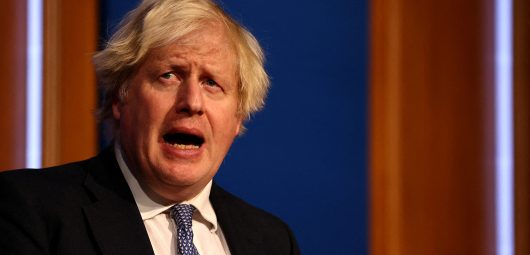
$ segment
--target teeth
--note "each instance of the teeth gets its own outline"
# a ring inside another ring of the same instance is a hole
[[[169,144],[172,146],[178,149],[186,150],[199,149],[199,146],[195,145],[191,145],[177,144]]]

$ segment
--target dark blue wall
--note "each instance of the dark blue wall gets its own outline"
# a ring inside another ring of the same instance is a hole
[[[268,71],[272,79],[272,86],[265,109],[256,115],[247,126],[249,131],[235,142],[216,178],[222,186],[246,200],[283,218],[292,228],[296,235],[303,254],[367,254],[368,239],[367,230],[367,104],[367,39],[368,17],[367,0],[316,0],[312,1],[278,0],[257,1],[223,0],[223,6],[256,36],[266,51]],[[102,0],[103,34],[119,20],[126,10],[133,8],[138,1],[122,0]]]

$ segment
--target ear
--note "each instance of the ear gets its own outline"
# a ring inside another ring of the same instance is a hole
[[[121,113],[122,107],[122,102],[118,99],[114,99],[112,105],[112,110],[113,118],[116,120],[120,120]]]
[[[242,121],[243,120],[239,119],[235,130],[235,137],[236,137],[241,134],[240,132],[242,128]]]

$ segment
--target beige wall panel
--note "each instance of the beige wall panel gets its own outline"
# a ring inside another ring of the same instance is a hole
[[[0,42],[0,152],[0,170],[4,170],[24,167],[25,163],[25,118],[26,54],[26,1],[10,0],[2,0],[0,3],[0,24],[2,24],[2,36]]]
[[[492,2],[476,0],[462,1],[454,0],[436,1],[388,0],[373,0],[372,5],[371,124],[371,253],[378,255],[494,254],[494,250],[493,129],[493,65]]]
[[[96,153],[97,134],[95,115],[97,101],[96,96],[97,91],[93,67],[91,63],[91,58],[96,49],[97,35],[97,0],[84,1],[48,0],[45,5],[46,10],[45,19],[45,103],[44,126],[44,165],[48,166],[88,158]]]

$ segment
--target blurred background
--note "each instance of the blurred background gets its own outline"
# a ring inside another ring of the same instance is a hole
[[[236,140],[215,179],[222,186],[253,204],[279,216],[289,224],[297,237],[302,254],[504,254],[530,254],[530,203],[529,168],[530,92],[528,88],[530,75],[530,8],[527,0],[420,0],[358,0],[298,1],[290,0],[248,1],[222,0],[221,5],[257,37],[266,53],[268,71],[272,84],[265,109],[247,123],[248,131]],[[0,21],[4,28],[0,48],[0,170],[30,167],[44,167],[89,158],[113,141],[98,123],[94,115],[100,98],[90,58],[108,39],[125,13],[137,6],[138,0],[96,0],[78,1],[56,0],[3,0],[0,4]]]

